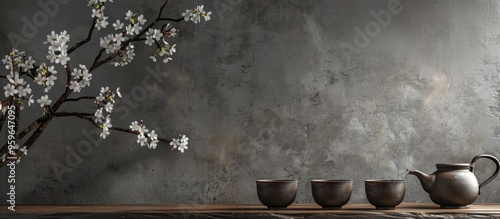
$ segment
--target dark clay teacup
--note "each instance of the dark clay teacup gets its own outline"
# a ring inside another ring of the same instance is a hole
[[[405,195],[406,189],[406,182],[403,180],[365,180],[365,186],[366,196],[369,202],[376,207],[377,210],[391,210],[401,203]]]
[[[311,180],[312,194],[314,199],[316,203],[326,209],[330,210],[335,209],[339,209],[349,201],[351,196],[352,191],[352,187],[353,181],[351,180],[331,180],[320,179],[316,180]]]
[[[291,204],[295,201],[296,196],[298,188],[298,180],[256,180],[257,187],[257,191],[258,197],[261,203],[268,207],[268,209],[285,209]]]

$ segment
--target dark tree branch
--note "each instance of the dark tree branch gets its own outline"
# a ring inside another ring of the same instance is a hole
[[[65,102],[76,101],[82,100],[89,99],[95,100],[96,97],[88,96],[81,96],[83,97],[73,98],[67,98],[65,101]]]
[[[68,55],[70,54],[81,46],[90,41],[97,21],[97,17],[96,16],[93,20],[93,21],[89,30],[89,32],[87,38],[79,42],[72,47],[68,50]]]
[[[41,123],[35,130],[33,134],[28,139],[24,144],[27,148],[28,149],[32,146],[35,141],[39,138],[41,134],[45,129],[49,123],[49,122],[52,118],[52,116],[48,116],[50,117],[45,117],[45,118]]]
[[[103,49],[100,50],[93,63],[93,66],[96,65],[97,61],[98,62],[102,55],[105,51],[104,47]]]
[[[71,92],[70,88],[71,76],[71,68],[69,63],[67,63],[65,70],[66,70],[66,74],[67,78],[66,85],[65,93],[62,95],[67,94],[66,98]],[[53,108],[50,109],[55,112],[57,110],[53,110]]]
[[[32,146],[35,141],[39,138],[41,134],[45,129],[52,117],[48,116],[45,116],[41,117],[36,121],[29,126],[34,128],[34,127],[38,126],[37,128],[27,141],[23,144],[28,149]],[[29,130],[25,129],[22,133],[18,134],[19,138],[16,139],[18,143],[28,132],[29,134]],[[2,152],[1,150],[0,154],[6,153],[7,151],[8,144],[6,144],[2,147]],[[21,152],[19,150],[15,156],[18,157],[25,155]],[[5,163],[0,162],[0,167],[4,166]]]
[[[92,116],[94,115],[90,113],[86,113],[70,112],[58,112],[53,114],[54,117],[66,117],[75,116],[80,118],[85,119],[90,116]]]
[[[169,18],[160,18],[155,21],[168,21],[175,22],[179,22],[185,19],[183,18],[185,17],[180,17],[182,18],[175,18],[177,19]]]
[[[24,129],[20,134],[19,132],[19,138],[22,139],[30,132],[36,127],[42,123],[48,116],[42,116],[35,121]]]

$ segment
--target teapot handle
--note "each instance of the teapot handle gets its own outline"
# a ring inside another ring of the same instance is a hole
[[[500,170],[500,162],[495,156],[484,154],[480,155],[479,155],[473,158],[470,164],[470,170],[473,174],[474,173],[474,169],[475,163],[479,158],[486,158],[492,160],[496,165],[496,169],[493,175],[486,180],[482,183],[480,184],[479,189],[479,195],[480,193],[480,189],[485,185],[493,180],[498,174]]]

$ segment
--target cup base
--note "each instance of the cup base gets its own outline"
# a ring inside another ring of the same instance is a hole
[[[335,207],[325,206],[327,207],[323,206],[322,209],[325,210],[341,210],[341,207]]]
[[[393,210],[396,208],[394,207],[377,207],[376,205],[376,210]]]
[[[466,206],[445,206],[441,205],[440,208],[443,209],[459,209],[466,208]]]
[[[268,210],[285,210],[288,208],[286,207],[268,207]]]

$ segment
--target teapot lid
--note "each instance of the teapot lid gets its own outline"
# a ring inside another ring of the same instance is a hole
[[[470,164],[468,163],[439,163],[437,164],[436,165],[437,169],[444,170],[453,170],[466,169],[470,169]]]

